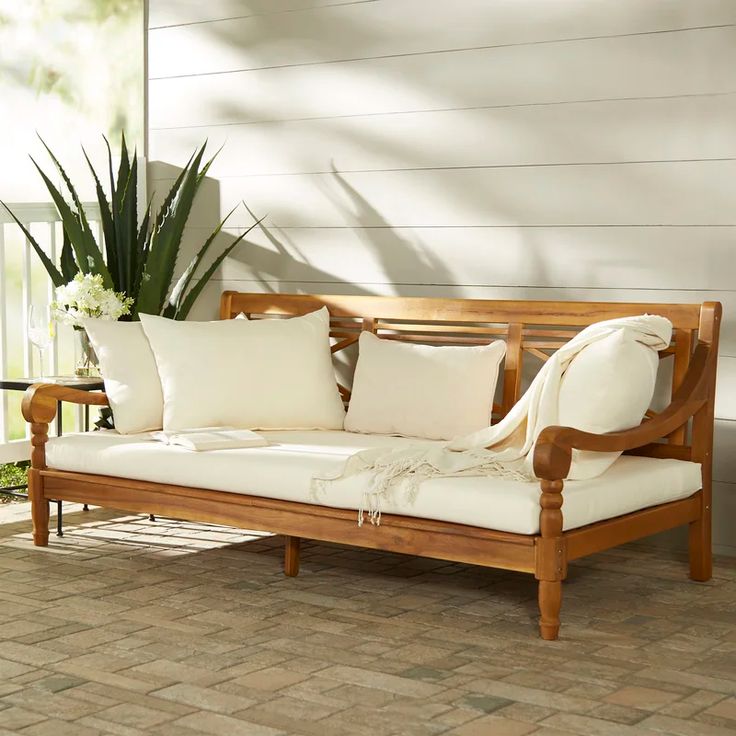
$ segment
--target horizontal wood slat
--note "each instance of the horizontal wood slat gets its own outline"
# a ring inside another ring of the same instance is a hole
[[[42,472],[45,497],[80,502],[135,512],[144,512],[186,520],[200,521],[333,542],[482,565],[487,564],[505,569],[532,572],[535,564],[533,536],[518,535],[435,521],[384,514],[379,527],[368,524],[358,527],[356,511],[202,489],[190,488],[101,476],[47,470]]]
[[[292,315],[305,314],[327,305],[332,317],[362,317],[369,315],[383,321],[387,319],[422,320],[455,323],[480,323],[505,324],[516,322],[538,326],[542,325],[583,327],[605,319],[649,313],[668,317],[677,328],[697,329],[700,317],[701,304],[679,304],[611,302],[529,301],[404,297],[249,293],[228,291],[222,297],[231,317],[240,312],[274,315]]]
[[[691,304],[717,300],[723,304],[724,314],[720,338],[722,382],[720,378],[717,402],[724,401],[724,416],[736,416],[736,409],[730,412],[729,405],[734,404],[730,378],[736,375],[736,357],[732,371],[728,356],[736,356],[736,291],[641,289],[622,289],[618,288],[596,289],[478,286],[424,284],[420,285],[400,285],[349,283],[337,285],[327,284],[261,282],[214,279],[204,290],[205,294],[195,305],[191,314],[193,319],[210,320],[218,316],[217,304],[223,290],[259,292],[263,289],[295,294],[313,294],[317,291],[334,289],[335,296],[385,296],[394,299],[397,292],[404,297],[473,299],[491,301],[526,301],[532,303],[558,297],[571,301],[622,303],[636,303],[649,313],[656,313],[656,308],[663,303],[676,304]]]
[[[700,516],[701,491],[686,499],[656,506],[612,519],[566,532],[567,551],[568,559],[572,560],[610,548],[614,544],[622,544],[652,534],[692,522]]]

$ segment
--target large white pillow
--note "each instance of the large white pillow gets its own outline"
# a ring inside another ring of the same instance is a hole
[[[345,411],[337,387],[329,343],[329,314],[325,307],[313,313],[289,319],[231,320],[212,322],[194,322],[176,321],[152,315],[139,315],[155,357],[164,395],[164,430],[173,430],[211,426],[231,426],[253,429],[342,429]]]
[[[654,392],[659,362],[658,353],[635,339],[633,334],[624,329],[587,346],[573,359],[562,377],[559,393],[558,424],[594,433],[603,433],[623,430],[639,425],[651,403]],[[608,469],[622,453],[585,452],[574,450],[569,479],[586,479],[596,477]]]
[[[83,325],[98,357],[101,372],[112,411],[116,430],[122,434],[127,434],[161,429],[163,425],[163,397],[156,363],[147,338],[139,322],[121,322],[93,319],[85,319]]]
[[[410,436],[434,439],[450,439],[477,431],[489,426],[499,369],[506,347],[504,341],[497,341],[485,346],[429,346],[381,339],[369,332],[362,332],[359,341],[359,353],[350,402],[345,422],[345,429],[354,432]]]

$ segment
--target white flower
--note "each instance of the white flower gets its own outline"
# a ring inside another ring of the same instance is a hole
[[[123,293],[118,293],[105,288],[102,276],[98,274],[86,274],[78,273],[70,283],[56,287],[56,301],[52,304],[57,320],[81,328],[81,320],[88,317],[114,321],[129,313],[134,301]]]

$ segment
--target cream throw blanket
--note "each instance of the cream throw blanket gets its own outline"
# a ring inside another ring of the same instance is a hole
[[[439,476],[498,476],[527,481],[534,479],[533,466],[533,449],[538,436],[544,428],[558,424],[560,387],[563,374],[572,361],[585,347],[618,331],[626,331],[628,337],[656,351],[665,349],[671,341],[672,325],[665,317],[647,315],[603,321],[589,326],[564,345],[544,364],[527,391],[499,423],[467,436],[441,444],[420,443],[395,449],[374,448],[361,451],[349,457],[341,471],[331,476],[315,477],[312,482],[312,494],[318,499],[320,490],[328,483],[364,472],[369,473],[368,484],[357,521],[361,526],[366,509],[372,524],[380,524],[381,500],[388,498],[399,484],[405,492],[407,501],[413,501],[423,480]]]

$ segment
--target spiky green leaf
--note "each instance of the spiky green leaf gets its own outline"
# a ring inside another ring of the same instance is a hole
[[[60,286],[66,283],[64,277],[42,248],[24,225],[9,208],[5,202],[0,201],[16,223],[20,228],[38,256],[52,281],[55,286]]]
[[[129,294],[134,300],[134,305],[132,313],[132,318],[136,320],[138,311],[137,305],[141,282],[149,251],[150,243],[150,223],[152,212],[152,202],[149,200],[143,219],[139,229],[135,245],[136,251],[136,269]]]
[[[116,192],[115,179],[113,174],[112,157],[112,150],[109,141],[106,136],[103,135],[107,150],[108,173],[110,185],[110,200],[112,205],[113,213],[117,212],[116,203],[117,203],[116,196]]]
[[[261,218],[233,241],[213,262],[200,278],[196,284],[190,289],[177,308],[175,313],[174,318],[178,320],[184,320],[204,288],[224,260],[241,241],[257,226],[265,219]],[[225,223],[221,223],[220,227]]]
[[[196,271],[202,262],[211,245],[214,240],[220,233],[225,224],[236,208],[235,206],[228,214],[211,234],[197,254],[192,259],[172,291],[167,307],[173,307],[174,313],[179,308],[184,295],[187,290]]]
[[[56,187],[32,157],[31,159],[42,178],[60,215],[64,229],[67,233],[74,249],[75,255],[81,271],[85,273],[98,273],[102,276],[104,284],[108,289],[113,287],[112,279],[105,263],[101,252],[87,223],[80,203],[78,207],[79,212],[74,212]]]
[[[88,222],[86,216],[82,203],[69,177],[60,162],[45,142],[39,135],[38,137],[63,180],[71,196],[76,209],[76,218],[83,233],[85,238],[90,244],[87,260],[93,259],[95,263],[94,272],[99,273],[105,277],[105,273],[109,275],[102,252],[95,239]]]
[[[125,258],[126,292],[132,288],[138,266],[136,245],[138,240],[137,211],[138,202],[137,197],[138,180],[136,151],[134,151],[127,182],[122,200],[122,207],[120,215],[124,240]]]
[[[124,133],[124,130],[121,134],[121,147],[120,162],[117,177],[116,190],[119,194],[124,192],[129,180],[130,172],[130,163],[129,156]]]
[[[201,181],[198,177],[199,169],[204,151],[202,146],[179,176],[160,211],[153,228],[147,261],[141,283],[138,302],[138,312],[160,314],[164,307],[173,277],[182,237],[191,209]]]
[[[86,150],[82,148],[84,156],[95,182],[97,199],[99,207],[108,269],[111,275],[114,289],[118,291],[125,291],[119,261],[116,234],[115,221],[112,210],[97,173],[88,156]]]
[[[60,256],[60,264],[61,272],[66,283],[72,280],[79,271],[79,267],[75,259],[73,249],[70,241],[65,231],[63,234],[63,244]]]

